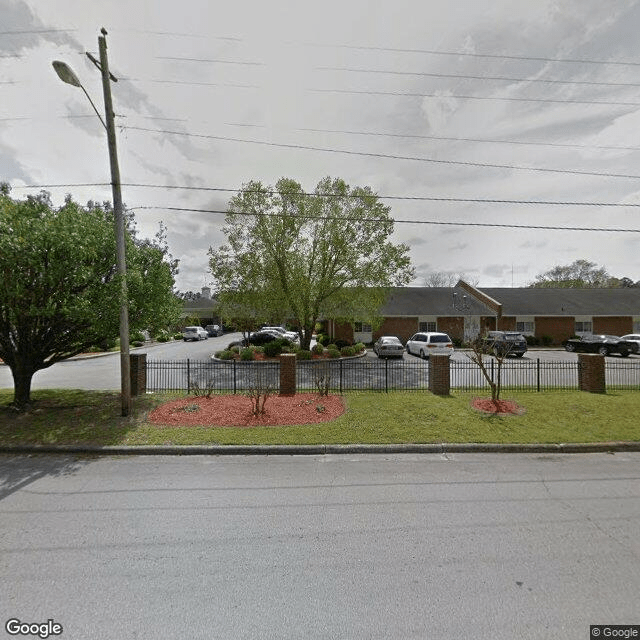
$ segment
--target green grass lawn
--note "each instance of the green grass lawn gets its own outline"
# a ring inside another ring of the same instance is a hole
[[[146,416],[152,408],[177,396],[146,395],[135,399],[134,414],[126,419],[120,416],[120,402],[118,393],[57,390],[32,392],[33,407],[27,414],[17,414],[9,408],[13,392],[0,389],[0,443],[9,445],[28,444],[142,445],[237,444],[456,443],[582,443],[610,441],[640,441],[640,395],[637,391],[611,392],[603,395],[580,392],[510,392],[504,394],[504,399],[514,400],[526,409],[525,415],[505,417],[482,415],[470,407],[473,394],[455,393],[447,397],[439,397],[426,392],[397,392],[389,394],[370,392],[344,394],[347,412],[335,421],[313,425],[266,427],[160,427],[147,423]]]

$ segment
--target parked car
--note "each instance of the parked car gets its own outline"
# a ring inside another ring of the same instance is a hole
[[[450,337],[446,333],[434,332],[420,332],[413,335],[407,343],[406,346],[407,353],[419,356],[424,359],[428,359],[430,355],[450,355],[453,351],[453,343]]]
[[[374,343],[373,350],[376,355],[380,358],[397,357],[402,359],[404,352],[404,348],[401,341],[395,336],[382,336]]]
[[[484,350],[497,356],[506,356],[513,355],[517,357],[522,357],[527,351],[527,343],[525,338],[520,332],[504,331],[489,331],[482,339],[482,343]]]
[[[586,334],[580,337],[571,338],[563,342],[564,349],[570,352],[577,352],[598,353],[604,356],[616,353],[623,357],[627,357],[631,353],[636,353],[637,345],[635,342],[629,341],[616,336],[597,334]]]
[[[276,331],[264,330],[259,330],[261,331],[254,332],[249,335],[248,339],[244,339],[230,343],[228,346],[229,349],[235,346],[242,347],[246,347],[250,345],[261,346],[278,339],[282,339],[289,343],[291,342],[284,338]]]
[[[261,331],[274,331],[281,335],[280,336],[293,342],[298,341],[299,337],[298,332],[288,331],[283,327],[279,326],[266,326],[261,329]]]
[[[184,328],[183,335],[183,340],[186,341],[192,340],[195,341],[204,340],[208,339],[209,335],[207,331],[203,328],[199,326],[189,326]]]
[[[210,337],[217,337],[223,335],[223,328],[216,324],[208,324],[210,325],[206,325],[205,329]]]
[[[624,340],[628,342],[632,342],[636,344],[636,348],[635,352],[636,354],[640,353],[640,334],[626,334],[628,335],[621,336],[621,340]]]

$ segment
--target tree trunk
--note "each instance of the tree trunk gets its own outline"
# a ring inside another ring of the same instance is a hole
[[[12,373],[14,382],[14,396],[13,405],[18,411],[23,412],[29,408],[31,402],[30,395],[32,379],[35,372],[30,368],[18,365],[12,369]]]

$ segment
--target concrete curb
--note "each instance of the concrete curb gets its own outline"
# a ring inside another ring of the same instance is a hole
[[[197,445],[181,446],[173,445],[93,446],[71,445],[0,445],[0,454],[70,454],[93,455],[266,455],[316,455],[339,454],[400,454],[404,453],[421,454],[492,453],[522,453],[526,454],[541,453],[595,453],[640,452],[640,442],[605,442],[601,443],[512,444],[471,443],[405,444],[376,445],[372,444],[276,445]]]

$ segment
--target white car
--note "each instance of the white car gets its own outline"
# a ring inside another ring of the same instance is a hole
[[[295,342],[299,340],[299,336],[297,332],[288,331],[280,326],[266,326],[261,329],[261,331],[265,331],[276,332],[286,339],[292,342]]]
[[[424,359],[428,359],[430,355],[451,355],[453,352],[453,343],[450,337],[446,333],[434,332],[420,332],[413,335],[406,344],[406,349],[408,354],[416,355]]]
[[[195,341],[203,340],[207,340],[209,336],[207,331],[203,328],[199,326],[189,326],[184,328],[183,335],[183,340],[186,341],[192,340]]]
[[[623,340],[637,344],[636,345],[636,349],[633,353],[640,353],[640,334],[628,334],[620,337],[621,340]]]

